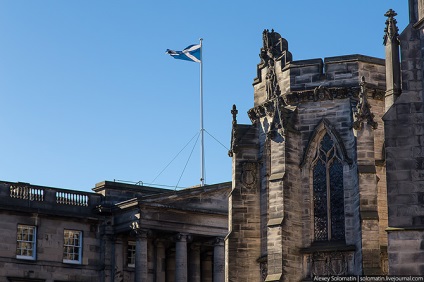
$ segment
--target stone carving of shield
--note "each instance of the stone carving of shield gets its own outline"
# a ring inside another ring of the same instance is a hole
[[[334,275],[346,275],[347,269],[347,264],[343,254],[339,253],[332,253],[331,255],[330,264],[331,274]]]
[[[255,184],[256,180],[256,165],[253,163],[243,163],[242,167],[242,171],[241,180],[243,184],[244,185],[249,187]]]

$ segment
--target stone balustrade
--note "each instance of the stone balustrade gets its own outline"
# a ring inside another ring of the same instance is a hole
[[[82,206],[88,206],[89,196],[85,194],[72,192],[57,191],[56,194],[56,202],[59,204],[71,205]]]
[[[74,211],[80,213],[82,208],[88,213],[93,212],[94,208],[102,203],[102,195],[94,193],[46,187],[32,185],[28,183],[16,182],[18,183],[6,182],[0,182],[0,205],[5,206],[12,206],[18,209],[21,207],[29,207],[36,208],[39,210],[47,210],[68,213]]]
[[[44,201],[44,189],[39,188],[35,188],[29,187],[25,185],[21,185],[17,184],[18,185],[10,185],[9,189],[10,191],[10,197],[12,198],[28,200],[35,201]]]

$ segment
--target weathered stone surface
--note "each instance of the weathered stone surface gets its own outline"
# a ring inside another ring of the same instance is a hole
[[[225,183],[177,191],[113,182],[103,182],[95,187],[98,194],[38,186],[22,183],[0,182],[0,213],[2,219],[0,223],[1,248],[0,265],[0,281],[9,281],[8,277],[42,279],[39,281],[134,281],[135,277],[144,281],[174,281],[177,273],[180,281],[187,276],[188,264],[184,249],[178,244],[178,257],[172,256],[176,246],[173,235],[182,231],[188,232],[186,246],[199,243],[203,254],[214,249],[212,242],[217,237],[222,239],[228,233],[228,195],[231,190],[231,183]],[[32,259],[17,257],[17,224],[29,225],[36,228],[36,256]],[[64,261],[64,230],[80,231],[81,253],[78,260]],[[136,261],[130,261],[127,250],[132,246],[138,249]],[[204,270],[201,274],[206,280],[213,281],[213,272]],[[223,273],[217,272],[215,281],[222,281]],[[117,199],[114,198],[118,189],[123,193]],[[223,252],[217,252],[220,261],[223,262]],[[161,256],[159,264],[155,263],[155,256]],[[169,270],[165,269],[165,260],[169,260]],[[162,240],[162,245],[156,244],[156,240]],[[196,264],[203,264],[203,259]],[[139,239],[138,245],[134,243]]]

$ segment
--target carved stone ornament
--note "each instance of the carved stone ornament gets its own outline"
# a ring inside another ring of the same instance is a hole
[[[263,46],[260,53],[261,63],[262,64],[268,65],[270,61],[274,61],[275,59],[280,57],[283,53],[283,52],[288,50],[288,44],[286,40],[282,38],[280,34],[276,32],[272,29],[271,31],[265,29],[262,34],[263,40]]]
[[[224,238],[220,237],[216,237],[214,240],[214,245],[223,246],[224,244]]]
[[[386,45],[390,40],[391,42],[395,41],[399,44],[399,34],[398,32],[399,30],[397,26],[397,20],[393,17],[397,16],[397,14],[394,10],[390,9],[383,15],[389,18],[386,20],[386,24],[385,31],[384,29],[385,34],[383,38],[383,44]]]
[[[248,188],[250,188],[254,186],[256,184],[257,180],[257,175],[256,177],[257,172],[256,163],[250,162],[246,162],[242,164],[242,169],[241,180],[242,184]]]
[[[175,241],[186,241],[188,242],[192,240],[192,235],[184,233],[176,233],[174,237]]]
[[[237,129],[237,117],[238,111],[235,104],[234,104],[232,108],[231,113],[233,118],[232,123],[232,130],[231,143],[231,147],[228,153],[229,157],[233,157],[234,153],[236,153],[237,149],[237,145],[236,142],[238,134]]]
[[[267,68],[265,77],[266,79],[266,88],[267,100],[269,100],[279,96],[281,92],[278,83],[276,72],[276,61],[285,58],[285,61],[281,63],[284,65],[291,60],[291,55],[288,51],[288,42],[279,34],[273,30],[264,30],[262,35],[263,39],[263,46],[261,49],[260,55],[261,61],[260,65]]]
[[[275,138],[276,134],[274,130],[270,129],[266,134],[267,139],[271,140]]]
[[[355,115],[356,120],[353,124],[353,128],[357,130],[361,130],[363,128],[364,122],[365,122],[373,128],[371,129],[376,129],[378,126],[377,122],[374,121],[374,115],[371,111],[371,107],[367,99],[367,91],[364,77],[362,77],[361,88],[361,90],[359,94],[359,102],[357,106],[357,112]]]
[[[388,255],[387,250],[383,251],[380,251],[380,262],[382,274],[387,275],[388,275]]]
[[[266,113],[265,111],[265,107],[263,106],[260,106],[253,108],[256,113],[257,116],[260,117],[264,117]]]
[[[312,254],[312,269],[311,274],[314,276],[321,276],[342,275],[348,275],[348,266],[347,253],[337,252],[316,252]]]
[[[275,67],[275,63],[274,61],[270,59],[268,64],[268,68],[267,71],[265,78],[266,78],[266,88],[267,100],[269,100],[279,96],[281,92],[278,84]]]
[[[135,230],[139,230],[140,226],[139,227],[139,223],[138,221],[134,221],[132,222],[131,222],[130,226],[132,230],[137,231]]]
[[[274,114],[275,110],[274,103],[272,101],[268,101],[264,103],[264,108],[267,116],[268,116],[272,117]]]
[[[314,101],[323,100],[333,100],[333,95],[328,88],[321,86],[320,86],[314,89]]]
[[[258,117],[257,113],[253,107],[252,110],[251,108],[248,112],[248,115],[252,123],[253,124],[257,122],[259,117]]]
[[[320,101],[337,99],[354,98],[358,97],[359,91],[359,87],[344,87],[328,88],[321,86],[312,90],[298,91],[290,93],[284,95],[285,100],[288,105],[293,105],[305,102]]]

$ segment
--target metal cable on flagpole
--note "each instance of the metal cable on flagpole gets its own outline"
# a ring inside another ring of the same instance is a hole
[[[202,54],[203,52],[202,47],[202,43],[203,39],[201,37],[200,39],[200,123],[201,143],[201,176],[200,180],[201,182],[201,186],[203,187],[205,183],[205,170],[204,172],[205,167],[204,146],[204,136],[203,115],[203,61]]]

